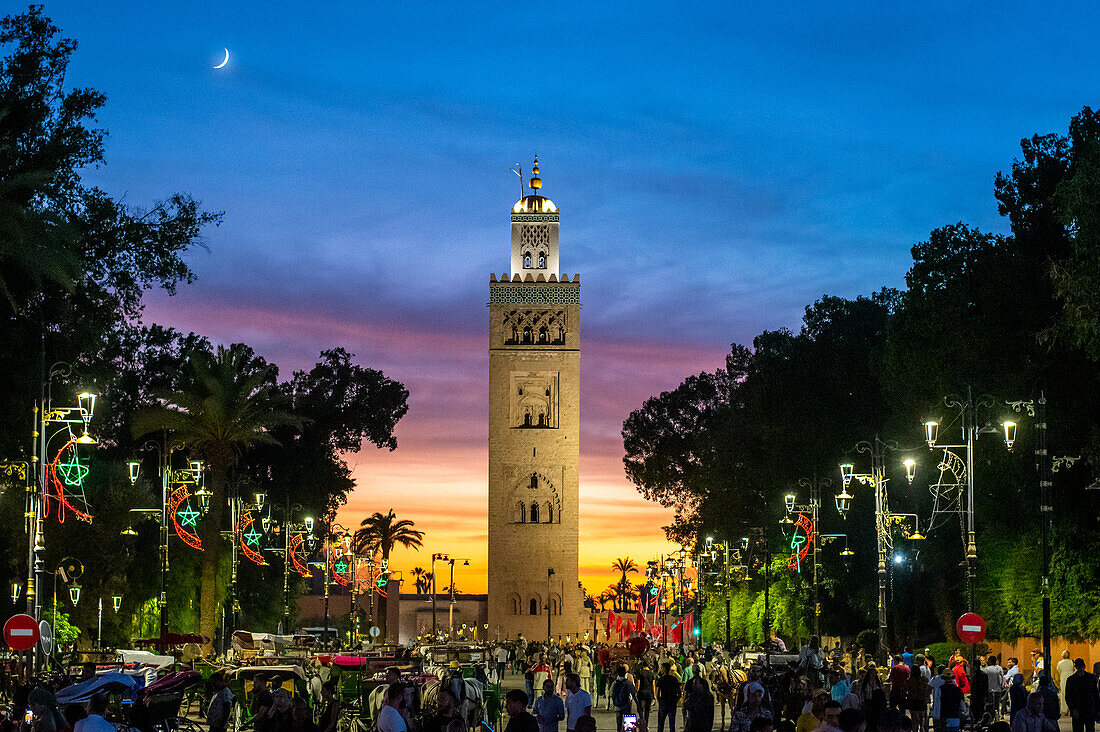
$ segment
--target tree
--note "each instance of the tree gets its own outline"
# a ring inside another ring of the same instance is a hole
[[[281,409],[274,387],[275,371],[242,344],[234,344],[228,348],[219,346],[214,353],[196,351],[189,357],[182,390],[163,395],[160,404],[143,409],[135,416],[134,429],[137,434],[147,434],[160,429],[167,430],[205,461],[207,488],[213,493],[208,514],[203,519],[202,535],[203,547],[201,585],[200,633],[213,639],[219,603],[217,575],[224,548],[221,535],[229,490],[228,478],[241,453],[254,445],[274,442],[268,431],[280,425],[301,423],[299,419]]]
[[[630,586],[627,577],[627,573],[638,573],[638,567],[631,557],[617,558],[612,564],[613,571],[621,573],[620,584],[624,586]]]
[[[365,555],[380,555],[383,562],[388,565],[390,553],[394,547],[399,545],[416,550],[422,546],[423,532],[414,529],[414,522],[406,519],[398,520],[392,508],[385,515],[377,512],[362,521],[360,529],[355,532],[352,547],[355,553]],[[379,599],[379,626],[382,631],[382,637],[386,638],[387,620],[387,598],[382,595]]]
[[[426,594],[425,583],[424,578],[427,573],[422,567],[417,566],[412,569],[411,574],[414,579],[415,590],[417,594]]]

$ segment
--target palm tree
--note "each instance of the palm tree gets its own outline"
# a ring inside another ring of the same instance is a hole
[[[406,519],[398,520],[392,508],[385,515],[377,512],[362,521],[360,529],[355,533],[352,545],[353,552],[362,555],[380,555],[384,563],[388,566],[389,557],[393,548],[398,545],[417,550],[422,546],[423,532],[413,529],[414,522]],[[387,598],[382,595],[379,599],[379,612],[378,625],[382,632],[382,637],[386,639]]]
[[[414,579],[415,590],[417,594],[425,594],[424,588],[424,580],[423,578],[426,572],[422,567],[417,566],[412,569],[411,574]]]
[[[217,625],[218,603],[217,581],[219,565],[224,549],[222,535],[229,474],[242,452],[257,444],[277,444],[269,431],[280,426],[301,424],[301,419],[278,409],[281,400],[275,391],[273,367],[257,359],[249,348],[242,344],[234,344],[227,348],[219,346],[215,352],[197,351],[190,356],[181,375],[179,391],[160,396],[157,404],[143,409],[135,415],[133,432],[140,437],[164,429],[204,462],[205,488],[212,492],[208,512],[202,522],[203,553],[201,566],[200,633],[212,639]]]
[[[621,573],[620,584],[628,587],[627,573],[631,572],[638,573],[638,565],[629,557],[617,558],[612,565],[613,571]]]

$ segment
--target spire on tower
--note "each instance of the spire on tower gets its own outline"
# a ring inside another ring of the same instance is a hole
[[[536,192],[542,187],[542,180],[538,177],[539,173],[539,165],[537,155],[534,158],[533,166],[532,170],[533,176],[530,180],[529,185],[532,190]]]

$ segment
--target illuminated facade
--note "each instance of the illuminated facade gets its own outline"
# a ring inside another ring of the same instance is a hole
[[[579,329],[580,293],[579,275],[559,275],[558,248],[559,211],[552,201],[540,195],[541,182],[536,158],[530,193],[516,202],[511,211],[511,271],[500,276],[490,275],[488,529],[488,619],[491,637],[514,638],[521,633],[529,640],[546,639],[548,612],[551,636],[583,636],[587,616],[579,583]]]

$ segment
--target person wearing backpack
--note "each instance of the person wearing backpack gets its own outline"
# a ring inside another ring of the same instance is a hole
[[[623,732],[623,715],[631,712],[633,704],[637,703],[637,690],[633,683],[627,678],[627,670],[625,666],[620,665],[616,670],[615,680],[612,686],[611,695],[611,700],[616,709],[617,732]]]

